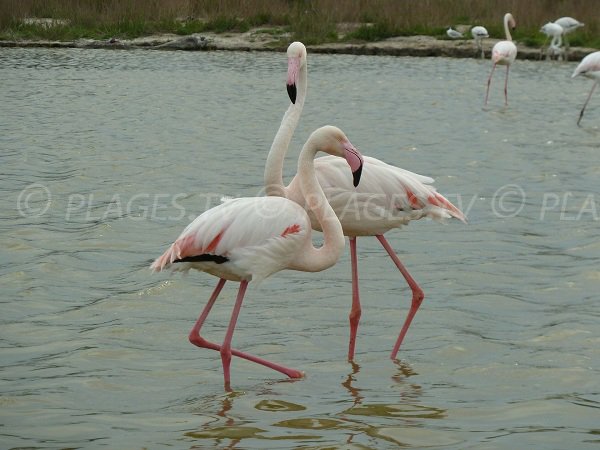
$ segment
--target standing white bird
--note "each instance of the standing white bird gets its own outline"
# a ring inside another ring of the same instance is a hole
[[[584,26],[584,24],[575,19],[571,17],[561,17],[554,22],[562,27],[564,31],[564,35],[572,32],[578,28]]]
[[[223,367],[225,389],[230,391],[230,362],[233,355],[264,365],[293,378],[300,378],[303,373],[231,348],[231,341],[246,289],[250,280],[259,280],[285,269],[313,272],[324,270],[334,265],[344,247],[344,238],[340,222],[326,199],[315,174],[314,157],[319,150],[344,159],[352,171],[354,185],[359,182],[363,163],[362,156],[340,129],[327,125],[313,132],[301,151],[298,162],[298,174],[301,192],[308,206],[323,229],[324,243],[320,248],[315,248],[312,243],[310,218],[302,207],[288,199],[277,197],[256,197],[232,199],[205,212],[188,225],[171,246],[150,267],[157,272],[171,266],[175,270],[195,269],[220,277],[217,286],[189,335],[190,342],[199,347],[220,351]],[[209,342],[200,335],[200,330],[221,290],[226,280],[239,281],[240,285],[234,309],[222,345]]]
[[[568,52],[570,47],[567,35],[572,32],[579,28],[585,25],[574,18],[566,16],[568,17],[562,17],[558,19],[554,22],[562,27],[564,31],[563,31],[565,47],[565,53],[568,60]]]
[[[376,236],[408,284],[412,292],[411,306],[390,356],[394,360],[405,335],[424,298],[423,291],[406,269],[384,236],[388,230],[406,225],[412,221],[427,217],[437,220],[454,217],[465,222],[464,214],[431,186],[433,179],[387,164],[375,158],[366,157],[360,185],[354,190],[351,180],[334,158],[328,156],[315,159],[315,167],[318,179],[330,203],[340,220],[345,234],[350,240],[352,275],[352,305],[350,315],[350,334],[348,359],[353,361],[357,331],[361,314],[358,280],[356,241],[358,236]],[[305,46],[299,42],[294,42],[287,48],[288,63],[287,90],[292,103],[286,111],[269,153],[265,169],[265,187],[267,195],[283,196],[304,205],[300,189],[300,179],[297,175],[286,188],[283,182],[283,164],[290,141],[300,118],[307,93],[307,55]],[[321,226],[313,214],[309,212],[313,229],[321,230]]]
[[[483,48],[482,42],[484,38],[488,38],[489,34],[486,28],[482,26],[475,26],[471,29],[471,33],[476,43],[477,47],[481,54],[481,59],[485,58],[485,54]]]
[[[599,51],[586,55],[573,72],[572,78],[581,75],[594,80],[594,83],[586,100],[581,110],[577,123],[578,127],[585,111],[585,109],[597,85],[600,81],[600,51]]]
[[[462,38],[463,36],[464,35],[456,30],[452,29],[452,27],[449,27],[446,31],[446,33],[450,38],[455,39]]]
[[[512,42],[512,38],[510,32],[509,27],[513,29],[516,27],[516,23],[511,13],[506,13],[504,17],[504,27],[506,39],[495,44],[492,50],[492,58],[493,66],[487,82],[487,87],[485,100],[484,104],[487,105],[491,80],[495,69],[498,64],[502,65],[506,65],[506,71],[504,91],[505,101],[505,106],[508,105],[507,89],[508,85],[508,78],[510,66],[516,58],[517,54],[517,46]]]
[[[541,53],[543,52],[543,48],[549,37],[553,38],[552,39],[548,48],[547,53],[547,60],[554,54],[560,55],[562,53],[561,49],[562,41],[562,37],[564,30],[561,25],[551,22],[549,22],[541,27],[540,32],[546,34],[547,38],[542,46]]]

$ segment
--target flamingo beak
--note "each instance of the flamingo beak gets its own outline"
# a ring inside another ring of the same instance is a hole
[[[351,169],[353,176],[353,184],[356,188],[360,182],[364,161],[362,154],[348,141],[344,143],[344,156]]]
[[[289,57],[288,60],[287,87],[288,96],[293,104],[295,104],[297,95],[297,89],[296,87],[298,79],[300,67],[300,57]]]

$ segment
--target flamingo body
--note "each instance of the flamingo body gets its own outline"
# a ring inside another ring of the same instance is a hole
[[[388,164],[372,157],[364,157],[365,163],[361,177],[361,183],[356,189],[352,189],[352,179],[334,157],[325,156],[315,159],[315,167],[318,179],[330,204],[340,219],[344,235],[352,237],[381,235],[392,229],[407,225],[412,221],[427,217],[439,221],[452,217],[465,221],[464,215],[432,186],[433,179]],[[297,202],[302,202],[298,184],[299,179],[295,177],[288,186],[286,196]],[[309,213],[313,229],[321,230],[313,214]]]
[[[487,105],[491,80],[495,69],[497,65],[504,65],[507,67],[506,71],[504,91],[505,99],[505,105],[508,105],[508,97],[507,93],[508,87],[508,78],[510,66],[515,60],[517,55],[517,46],[512,42],[512,38],[510,32],[509,27],[515,29],[516,23],[513,17],[510,13],[506,13],[504,17],[504,25],[506,40],[497,42],[492,49],[492,55],[491,57],[493,64],[491,72],[488,78],[487,85],[486,95],[484,104]]]
[[[194,269],[231,281],[260,280],[289,267],[295,254],[301,249],[304,242],[311,239],[310,232],[310,221],[305,210],[297,204],[278,197],[254,197],[231,199],[203,213],[187,226],[165,253],[154,262],[151,269],[162,270],[169,267],[179,271]]]
[[[596,87],[600,81],[600,51],[599,51],[586,55],[573,72],[572,77],[573,78],[580,75],[594,80],[594,83],[582,108],[577,123],[579,125],[584,113],[586,107]]]
[[[382,234],[387,231],[424,217],[438,218],[455,217],[464,221],[464,215],[430,185],[434,180],[388,164],[374,158],[366,157],[359,185],[354,190],[352,177],[344,173],[343,168],[335,159],[326,156],[315,159],[314,165],[318,181],[327,199],[340,221],[344,234],[350,238],[352,273],[352,306],[350,314],[350,336],[348,359],[353,360],[354,356],[356,335],[361,312],[358,285],[358,275],[356,245],[357,236],[375,236],[379,241],[407,282],[412,292],[412,303],[390,356],[394,360],[402,341],[424,297],[424,293],[405,268]],[[307,50],[301,42],[293,42],[288,48],[288,66],[287,89],[292,103],[286,111],[269,152],[265,169],[265,188],[267,195],[284,196],[300,204],[305,204],[299,188],[300,180],[297,174],[287,187],[283,183],[283,164],[288,147],[301,115],[307,92]],[[321,223],[309,212],[313,229],[321,230]]]
[[[562,17],[558,19],[553,22],[563,28],[563,33],[566,34],[570,33],[574,31],[578,28],[584,26],[584,24],[575,19],[571,17]]]

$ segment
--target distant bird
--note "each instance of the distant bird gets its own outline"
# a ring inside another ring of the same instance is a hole
[[[504,90],[505,102],[505,106],[508,105],[507,89],[508,83],[508,78],[510,66],[516,58],[517,54],[517,46],[512,42],[512,38],[510,33],[509,26],[513,29],[516,27],[516,23],[511,13],[506,13],[504,17],[504,27],[506,39],[495,44],[492,50],[492,58],[493,66],[487,82],[487,87],[485,100],[484,104],[487,105],[491,80],[495,69],[498,64],[507,66],[506,73]]]
[[[543,47],[550,36],[552,39],[548,48],[547,57],[549,57],[553,54],[559,54],[563,52],[560,48],[562,44],[562,37],[564,30],[561,25],[551,22],[549,22],[541,27],[540,32],[544,33],[547,37],[542,47],[541,52],[543,52]]]
[[[572,78],[581,75],[594,80],[594,83],[586,100],[581,110],[577,123],[578,127],[585,111],[585,109],[597,85],[600,81],[600,51],[598,51],[585,56],[572,74]]]
[[[453,217],[465,222],[464,214],[431,186],[433,179],[385,163],[375,158],[366,157],[360,185],[355,189],[349,176],[337,162],[338,158],[327,156],[315,159],[315,167],[319,181],[329,202],[340,219],[344,233],[350,240],[352,285],[352,305],[349,317],[350,325],[350,334],[348,358],[351,362],[354,358],[356,337],[361,314],[356,243],[358,236],[372,236],[376,237],[404,278],[412,291],[411,305],[390,355],[391,359],[395,359],[408,329],[424,298],[423,291],[402,263],[384,236],[385,232],[422,218],[441,220]],[[301,42],[293,42],[288,48],[288,64],[287,91],[292,103],[286,111],[269,152],[265,169],[265,190],[267,195],[284,196],[303,205],[304,201],[299,188],[299,176],[295,177],[287,187],[283,183],[283,164],[288,147],[301,115],[307,92],[307,50]],[[313,229],[319,230],[321,226],[314,216],[310,214]]]
[[[471,33],[476,43],[478,49],[481,53],[481,59],[485,58],[482,42],[484,38],[488,38],[489,36],[488,32],[486,28],[482,26],[476,26],[471,29]]]
[[[563,34],[564,35],[565,51],[568,60],[568,52],[570,47],[567,35],[572,32],[579,28],[584,26],[584,24],[575,19],[571,17],[561,17],[554,22],[562,27],[564,31]]]
[[[446,33],[450,38],[455,39],[462,38],[463,36],[463,34],[453,29],[451,28],[453,27],[449,27]]]
[[[571,17],[562,17],[554,21],[554,22],[562,27],[564,31],[564,34],[568,34],[574,31],[578,28],[584,26],[584,24],[575,19]]]
[[[322,271],[334,265],[344,247],[344,238],[340,222],[324,195],[316,176],[313,159],[318,150],[345,159],[353,174],[353,184],[358,185],[363,163],[363,158],[340,129],[327,125],[313,132],[301,151],[298,162],[298,172],[301,193],[305,197],[307,205],[323,229],[324,243],[320,248],[314,248],[312,241],[310,218],[305,210],[295,202],[279,197],[253,197],[232,199],[206,211],[189,224],[175,241],[150,267],[156,272],[169,267],[178,270],[196,269],[218,277],[219,282],[189,335],[190,342],[197,346],[219,351],[222,359],[225,389],[230,391],[230,362],[233,355],[261,364],[293,378],[303,377],[301,372],[231,348],[232,337],[248,283],[252,280],[259,280],[285,269],[313,272]],[[200,336],[200,330],[227,279],[240,282],[237,298],[222,346],[209,341]]]

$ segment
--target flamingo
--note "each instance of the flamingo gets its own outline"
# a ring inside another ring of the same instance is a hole
[[[507,91],[509,70],[510,66],[516,58],[517,54],[517,46],[512,42],[512,38],[510,33],[509,26],[514,30],[516,23],[511,13],[506,13],[504,17],[504,27],[506,38],[506,40],[497,42],[492,49],[492,58],[493,66],[487,82],[487,87],[485,101],[486,106],[488,102],[489,90],[492,76],[497,65],[506,65],[506,71],[504,91],[505,99],[505,106],[508,106]]]
[[[385,232],[424,217],[440,220],[451,217],[466,221],[461,211],[453,205],[430,185],[433,179],[390,165],[371,157],[366,157],[360,185],[356,190],[334,157],[325,156],[316,159],[314,163],[318,179],[330,203],[341,222],[344,234],[350,238],[352,285],[352,307],[349,315],[350,329],[348,360],[354,360],[356,336],[361,314],[358,280],[358,269],[356,245],[358,236],[375,236],[388,254],[412,290],[412,303],[390,356],[392,360],[396,358],[398,351],[412,321],[424,298],[423,291],[402,263],[384,236]],[[297,174],[286,188],[283,182],[283,164],[288,147],[301,115],[307,92],[307,54],[305,46],[299,42],[293,42],[287,49],[288,63],[287,90],[292,103],[286,111],[269,152],[265,169],[265,188],[267,195],[282,196],[304,205],[300,189],[301,180]],[[312,228],[319,231],[322,227],[310,212]]]
[[[581,75],[594,80],[594,83],[586,100],[580,112],[577,123],[578,127],[585,111],[585,109],[596,87],[600,80],[600,50],[584,57],[572,74],[572,78]]]
[[[485,54],[483,48],[482,42],[484,38],[488,38],[489,36],[488,32],[486,28],[482,26],[475,26],[471,29],[471,33],[476,43],[478,49],[481,53],[481,59],[485,58]]]
[[[579,28],[585,25],[574,18],[566,16],[568,17],[562,17],[553,22],[559,25],[563,28],[563,32],[565,43],[565,49],[568,58],[569,43],[566,35],[572,32]]]
[[[544,33],[547,37],[545,43],[549,37],[553,37],[548,48],[547,58],[549,58],[552,54],[556,54],[560,56],[562,52],[560,48],[562,44],[562,36],[565,30],[558,23],[548,22],[540,28],[540,32]]]
[[[189,334],[189,341],[196,346],[219,351],[221,355],[225,389],[230,391],[230,362],[233,355],[258,363],[282,373],[291,378],[302,378],[301,372],[231,348],[232,337],[249,281],[263,279],[279,271],[286,269],[313,272],[325,270],[335,264],[345,244],[341,224],[326,199],[316,177],[313,160],[317,151],[323,151],[336,157],[343,157],[353,172],[353,184],[358,184],[363,164],[362,156],[341,130],[332,126],[325,126],[314,131],[305,144],[299,156],[298,171],[301,192],[323,230],[324,242],[320,248],[315,248],[312,243],[310,220],[305,210],[295,202],[279,197],[253,197],[232,199],[204,212],[188,225],[170,247],[152,263],[151,270],[160,271],[170,267],[177,270],[195,269],[216,276],[219,280],[214,291]],[[209,342],[200,335],[200,330],[224,285],[227,280],[240,282],[236,301],[222,345]]]
[[[463,34],[459,32],[456,30],[452,29],[452,27],[449,27],[446,31],[447,36],[453,39],[463,38]]]
[[[582,23],[575,19],[571,17],[561,17],[554,22],[562,27],[564,31],[564,35],[570,33],[580,27],[584,27],[584,23]]]

